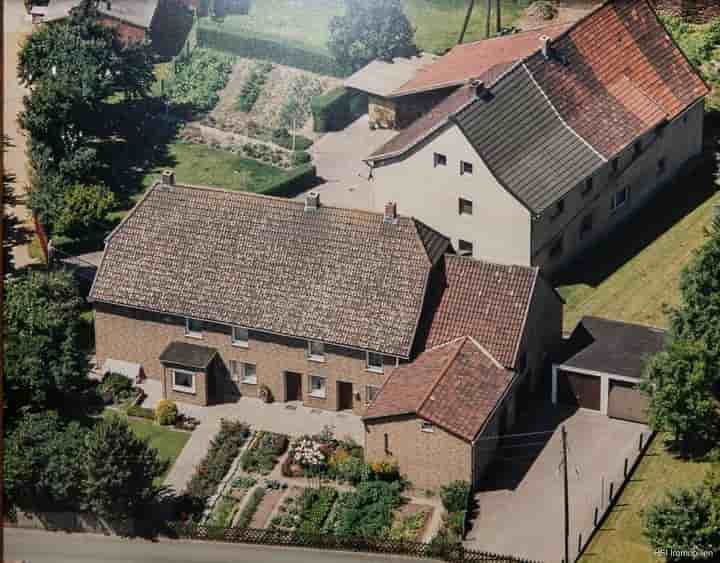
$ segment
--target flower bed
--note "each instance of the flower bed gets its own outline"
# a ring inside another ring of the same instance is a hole
[[[303,436],[290,444],[288,455],[282,464],[282,474],[287,477],[324,477],[354,484],[364,480],[368,480],[372,475],[372,468],[363,461],[363,448],[352,441],[341,441],[334,438],[331,432],[327,430],[315,436]]]
[[[251,447],[243,455],[241,462],[243,471],[254,473],[260,473],[265,476],[270,473],[274,467],[278,459],[285,451],[288,445],[288,438],[284,435],[267,432],[259,432],[256,437]]]
[[[426,529],[433,512],[433,507],[415,504],[405,504],[396,516],[395,521],[389,535],[390,539],[409,541],[422,541]]]
[[[316,533],[321,529],[332,509],[338,494],[334,488],[328,487],[321,487],[317,488],[306,488],[299,494],[287,498],[279,510],[279,514],[270,522],[270,529],[295,530],[304,533]]]

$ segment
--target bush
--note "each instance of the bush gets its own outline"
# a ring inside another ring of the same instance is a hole
[[[662,14],[660,17],[661,21],[692,63],[696,68],[712,60],[713,51],[720,45],[720,18],[713,20],[710,24],[698,25],[691,24],[681,18]]]
[[[63,203],[55,228],[56,233],[70,237],[82,237],[102,227],[108,213],[115,204],[115,198],[113,194],[107,187],[99,185],[85,185],[77,184],[70,187],[64,194]]]
[[[396,460],[389,458],[383,460],[370,463],[369,467],[375,478],[379,480],[391,482],[399,480],[399,466]]]
[[[272,131],[271,140],[276,144],[284,148],[289,149],[293,149],[293,142],[292,135],[287,128],[280,127]],[[314,144],[312,140],[301,135],[295,134],[295,151],[304,151]]]
[[[128,416],[135,417],[143,418],[155,421],[155,411],[152,409],[135,405],[129,405],[125,411]]]
[[[107,372],[103,377],[102,381],[98,387],[98,391],[105,401],[116,404],[130,399],[135,396],[133,384],[131,380],[122,374]]]
[[[339,537],[350,537],[357,536],[367,538],[381,537],[388,533],[391,527],[393,519],[393,511],[403,502],[400,494],[402,485],[398,482],[390,483],[380,481],[360,483],[355,492],[342,493],[339,499],[332,531]]]
[[[234,30],[230,32],[215,26],[211,27],[202,24],[197,31],[198,44],[207,48],[211,48],[247,58],[271,61],[275,63],[297,68],[324,75],[343,77],[350,74],[349,69],[344,69],[336,63],[330,55],[316,51],[286,44],[283,40],[260,36],[249,31]]]
[[[308,152],[304,151],[295,151],[293,154],[293,164],[296,166],[309,163],[312,161],[312,157]]]
[[[449,513],[463,511],[467,510],[470,491],[470,484],[466,481],[454,481],[441,487],[440,496],[445,510]]]
[[[236,104],[238,110],[246,113],[251,111],[260,95],[269,75],[273,68],[271,63],[263,61],[258,61],[252,66],[250,74],[241,91]]]
[[[367,97],[364,93],[353,91],[343,87],[338,87],[322,95],[314,97],[311,101],[311,110],[313,117],[313,127],[316,132],[338,131],[344,128],[366,111],[366,104],[361,102]]]
[[[216,53],[203,49],[195,48],[190,57],[176,64],[177,68],[165,91],[168,98],[174,104],[188,106],[195,111],[203,112],[211,110],[219,100],[218,92],[226,85],[233,67],[234,59],[229,56]]]
[[[266,493],[266,489],[262,487],[258,487],[253,492],[251,496],[236,523],[236,527],[243,528],[247,528],[250,524],[255,513]]]
[[[308,189],[314,185],[317,179],[316,167],[310,163],[297,167],[287,172],[285,177],[259,190],[259,193],[283,197],[292,197]]]
[[[333,488],[329,487],[321,487],[319,488],[306,488],[300,498],[301,509],[300,518],[300,523],[296,530],[299,532],[309,534],[317,534],[328,516],[338,495],[337,491]]]
[[[158,424],[163,425],[174,425],[178,417],[178,409],[176,403],[170,400],[160,400],[156,406],[155,414]]]

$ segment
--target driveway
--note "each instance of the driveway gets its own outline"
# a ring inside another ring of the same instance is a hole
[[[333,206],[370,210],[374,208],[372,198],[367,179],[368,167],[362,160],[396,134],[394,130],[370,130],[367,113],[341,131],[325,133],[309,150],[317,168],[317,174],[325,182],[311,190],[320,193],[321,203]],[[297,198],[304,198],[305,194],[300,194]]]
[[[574,561],[578,548],[578,534],[582,533],[584,542],[592,526],[594,508],[608,496],[609,481],[614,481],[615,491],[623,474],[624,458],[632,456],[637,451],[640,433],[644,431],[646,440],[649,432],[645,425],[608,418],[598,413],[583,410],[575,411],[544,404],[536,405],[532,415],[520,421],[512,432],[516,433],[553,431],[547,434],[536,434],[505,440],[500,454],[501,458],[490,470],[484,485],[476,495],[477,515],[467,536],[466,547],[550,562],[560,562],[564,556],[564,534],[563,481],[560,469],[562,456],[560,425],[566,426],[568,441],[568,460],[570,519],[570,560]]]

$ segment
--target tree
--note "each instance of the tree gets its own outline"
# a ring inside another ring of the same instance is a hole
[[[17,425],[6,437],[4,463],[4,481],[6,500],[11,508],[29,511],[49,509],[55,510],[66,509],[78,509],[82,492],[81,485],[84,471],[83,454],[86,431],[76,422],[66,423],[53,411],[30,414],[20,419]]]
[[[713,396],[713,387],[718,380],[718,373],[704,344],[685,340],[672,340],[663,351],[652,358],[647,367],[645,380],[641,384],[641,389],[649,395],[649,420],[652,427],[657,430],[665,430],[673,433],[683,453],[688,453],[688,449],[694,440],[702,440],[711,436],[718,423],[718,405]]]
[[[394,57],[411,55],[418,52],[413,40],[415,31],[403,10],[401,0],[345,0],[345,15],[332,17],[329,26],[330,38],[328,44],[329,50],[340,65],[356,70],[375,59],[390,60]]]
[[[86,507],[101,517],[113,520],[125,520],[135,516],[154,499],[158,490],[152,482],[166,470],[167,462],[160,459],[156,450],[150,447],[146,441],[137,437],[132,431],[125,420],[117,415],[100,422],[86,440],[86,465],[87,473],[83,486]]]
[[[70,237],[80,237],[90,234],[93,230],[101,228],[106,218],[107,213],[111,210],[115,202],[114,194],[106,187],[101,185],[93,185],[87,186],[80,184],[76,184],[65,191],[64,196],[64,204],[54,227],[55,232]]]
[[[38,411],[62,406],[65,398],[86,388],[89,365],[87,355],[81,349],[79,343],[80,308],[81,301],[76,284],[70,275],[62,272],[48,274],[33,273],[8,283],[6,287],[5,365],[7,412],[10,419],[21,410]]]
[[[720,217],[716,217],[708,231],[708,239],[698,250],[682,274],[680,284],[682,299],[681,307],[670,312],[671,330],[676,337],[704,342],[716,362],[720,355]]]

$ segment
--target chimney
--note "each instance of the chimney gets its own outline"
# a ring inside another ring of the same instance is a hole
[[[542,54],[545,59],[550,59],[551,53],[551,41],[550,37],[544,35],[540,37],[541,48]]]
[[[165,186],[175,186],[175,175],[173,170],[164,170],[161,175],[161,183]]]
[[[394,224],[398,222],[397,211],[397,206],[396,202],[388,202],[385,204],[384,215],[384,220],[383,218],[384,223]]]
[[[472,88],[474,88],[476,97],[479,98],[483,98],[486,96],[487,92],[484,81],[476,79],[471,81]]]
[[[320,204],[320,196],[318,192],[309,192],[306,197],[304,211],[318,211]]]

